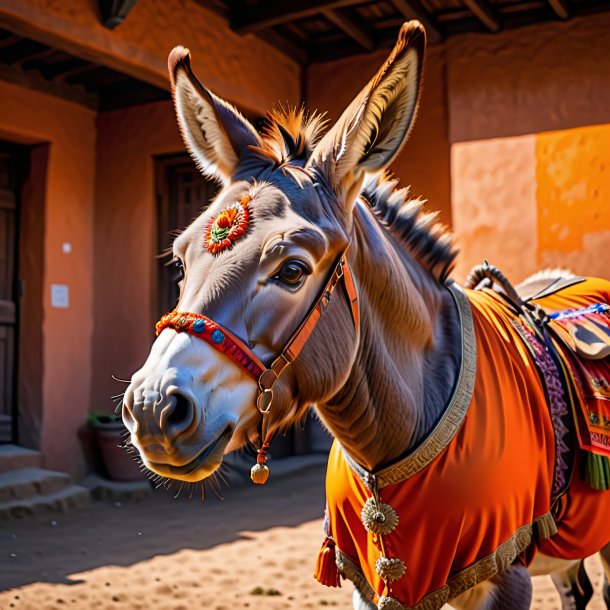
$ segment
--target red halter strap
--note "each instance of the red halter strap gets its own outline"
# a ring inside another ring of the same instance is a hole
[[[259,392],[256,403],[260,412],[264,414],[269,412],[273,398],[273,387],[281,374],[298,356],[314,329],[327,306],[338,283],[342,278],[349,301],[356,334],[359,334],[359,317],[357,291],[344,252],[335,266],[329,278],[300,324],[293,333],[277,358],[267,368],[260,360],[242,341],[225,328],[204,315],[175,310],[163,316],[156,325],[157,336],[166,328],[171,328],[178,332],[185,332],[205,341],[215,349],[226,355],[258,382]]]

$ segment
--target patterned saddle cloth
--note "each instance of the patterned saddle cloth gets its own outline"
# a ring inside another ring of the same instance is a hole
[[[549,313],[550,327],[556,339],[555,343],[565,367],[569,372],[573,383],[573,390],[576,395],[572,402],[575,406],[574,417],[578,437],[581,448],[593,453],[610,457],[610,378],[609,374],[610,352],[610,306],[606,303],[595,303],[587,307]]]

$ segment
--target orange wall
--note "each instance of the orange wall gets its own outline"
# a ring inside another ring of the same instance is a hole
[[[450,114],[450,142],[528,134],[610,122],[610,13],[601,13],[592,16],[576,18],[566,22],[557,21],[506,32],[496,35],[465,35],[447,40],[449,104]]]
[[[486,257],[516,282],[539,268],[564,266],[580,274],[610,276],[602,255],[610,246],[610,202],[608,172],[610,165],[610,37],[610,14],[600,14],[589,17],[525,28],[495,36],[469,35],[447,41],[451,158],[452,214],[461,249],[456,276],[463,279],[470,268]]]
[[[172,48],[179,44],[189,47],[193,54],[193,67],[204,83],[215,92],[254,112],[264,113],[279,100],[295,103],[299,102],[300,72],[297,64],[275,49],[253,35],[239,36],[229,29],[225,19],[203,8],[202,3],[194,0],[145,0],[138,2],[129,14],[125,22],[114,30],[107,29],[100,22],[98,0],[6,0],[0,4],[0,20],[16,32],[86,58],[109,66],[167,89],[167,57]]]
[[[46,466],[66,471],[74,475],[82,474],[84,467],[76,431],[84,421],[89,408],[90,370],[92,329],[93,279],[91,272],[93,259],[93,213],[95,157],[95,114],[90,110],[62,100],[0,81],[0,137],[12,141],[30,144],[45,142],[50,143],[45,186],[43,269],[43,378],[42,382],[43,422],[40,447]],[[70,291],[70,309],[54,309],[50,303],[50,283],[68,284]],[[64,242],[72,243],[72,253],[64,254],[61,248]]]
[[[450,149],[448,139],[448,127],[445,76],[446,62],[444,49],[440,47],[428,48],[424,72],[423,92],[419,112],[410,138],[391,168],[404,185],[411,185],[411,195],[423,197],[429,201],[428,207],[441,213],[440,219],[447,224],[451,224],[450,183]],[[307,69],[306,101],[309,108],[327,112],[332,121],[337,119],[343,110],[383,63],[389,51],[385,51],[311,66]]]
[[[464,278],[472,266],[487,257],[492,264],[500,267],[511,280],[519,281],[540,268],[563,267],[581,275],[593,275],[610,278],[606,255],[610,247],[610,181],[607,176],[610,165],[610,125],[600,125],[524,136],[460,143],[452,147],[453,200],[455,228],[460,239],[461,253],[456,271],[459,278]]]
[[[95,225],[96,229],[94,274],[96,279],[94,311],[95,327],[93,342],[93,380],[91,390],[91,408],[99,410],[109,410],[110,396],[123,391],[124,386],[111,380],[111,373],[126,380],[145,361],[154,335],[156,294],[155,287],[157,235],[154,169],[154,156],[185,151],[177,127],[173,108],[168,101],[115,111],[99,113],[98,119],[96,201]]]

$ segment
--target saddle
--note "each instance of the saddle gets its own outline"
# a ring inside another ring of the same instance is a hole
[[[558,460],[553,496],[561,496],[571,477],[566,474],[570,460],[570,430],[575,430],[580,448],[586,452],[585,480],[596,490],[610,489],[610,377],[608,373],[610,362],[610,304],[605,302],[593,302],[582,308],[553,311],[547,310],[545,299],[587,279],[574,276],[564,278],[542,278],[513,287],[501,271],[486,263],[472,270],[465,284],[466,288],[490,291],[503,301],[520,319],[517,329],[533,357],[544,385],[557,439],[556,451]],[[567,405],[570,417],[568,422],[561,409],[562,403]],[[563,396],[556,396],[558,378]]]

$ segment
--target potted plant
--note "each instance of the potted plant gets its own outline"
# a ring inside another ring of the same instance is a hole
[[[88,425],[95,435],[104,466],[111,480],[120,481],[132,481],[141,480],[144,476],[139,468],[138,462],[133,460],[125,449],[123,438],[126,432],[121,416],[113,413],[101,413],[91,412],[88,417]]]

